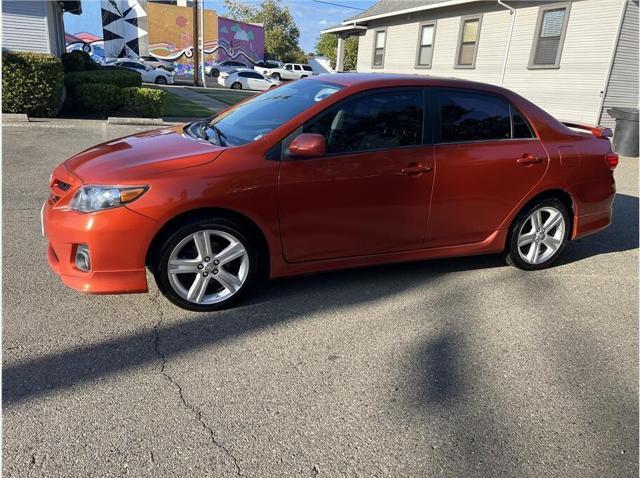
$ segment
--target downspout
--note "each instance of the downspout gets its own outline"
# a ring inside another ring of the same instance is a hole
[[[511,21],[508,38],[502,69],[500,82],[500,86],[503,86],[506,70],[508,58],[512,37],[513,29],[515,21],[516,13],[516,9],[506,4],[501,0],[497,0],[497,3],[510,11]]]

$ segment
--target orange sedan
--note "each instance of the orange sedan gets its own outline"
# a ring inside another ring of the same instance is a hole
[[[502,252],[508,262],[526,271],[548,267],[558,258],[568,241],[596,232],[610,225],[615,188],[613,172],[619,158],[611,149],[609,129],[560,122],[517,94],[499,87],[460,80],[384,74],[342,74],[318,76],[290,83],[254,97],[212,118],[182,126],[137,134],[98,145],[69,159],[52,173],[50,196],[42,208],[43,230],[48,240],[48,263],[68,286],[87,293],[147,292],[146,267],[151,270],[162,293],[179,307],[206,312],[229,305],[243,296],[262,279],[394,262]]]

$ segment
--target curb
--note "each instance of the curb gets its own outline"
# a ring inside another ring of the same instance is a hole
[[[2,121],[5,122],[30,122],[29,117],[25,114],[19,114],[3,113],[2,116]]]
[[[108,117],[107,124],[116,125],[156,125],[160,126],[164,125],[162,118],[140,118],[118,117]]]

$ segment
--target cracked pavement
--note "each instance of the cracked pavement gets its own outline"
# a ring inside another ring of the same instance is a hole
[[[529,274],[507,267],[495,256],[403,264],[288,279],[265,284],[254,298],[234,309],[207,315],[178,310],[160,295],[150,275],[150,294],[114,296],[85,296],[65,288],[47,268],[38,212],[47,194],[47,181],[52,168],[69,156],[96,143],[144,128],[131,126],[108,126],[101,122],[57,121],[3,127],[3,429],[3,474],[12,477],[165,476],[169,477],[286,476],[638,476],[638,160],[623,158],[616,172],[618,190],[612,227],[601,233],[570,245],[557,268]]]

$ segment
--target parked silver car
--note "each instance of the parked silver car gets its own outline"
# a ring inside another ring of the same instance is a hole
[[[229,72],[232,70],[240,68],[247,68],[251,69],[253,67],[246,63],[235,60],[225,60],[223,61],[214,63],[213,65],[209,65],[205,66],[205,74],[212,77],[218,77],[221,72]]]
[[[151,55],[145,55],[147,56],[142,56],[138,59],[146,65],[154,69],[163,69],[167,71],[172,72],[176,69],[175,63],[171,62],[167,60],[159,59]]]

